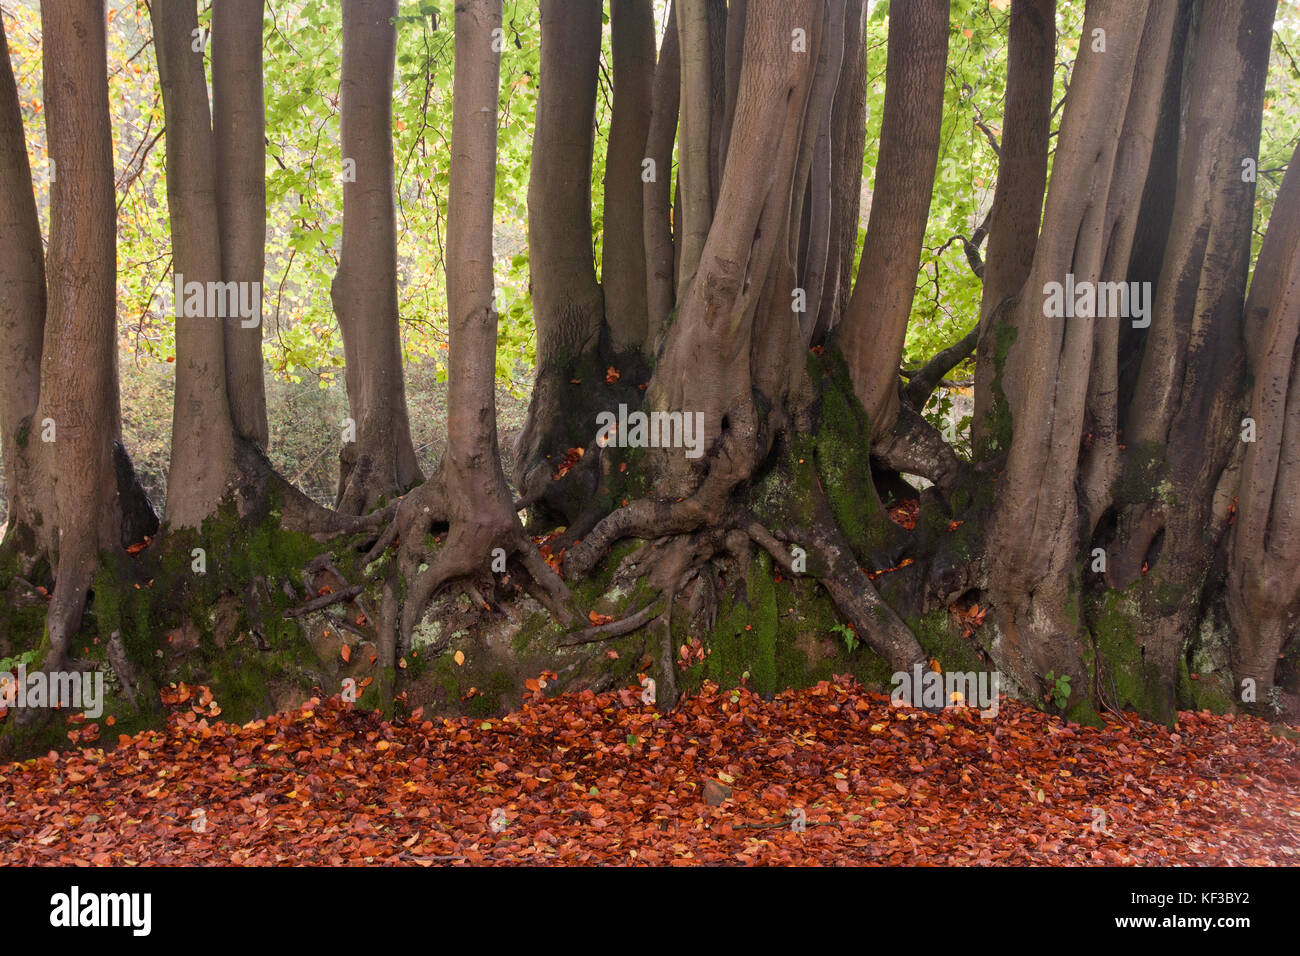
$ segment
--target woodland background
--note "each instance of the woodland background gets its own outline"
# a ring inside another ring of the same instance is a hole
[[[268,455],[279,471],[322,504],[333,505],[338,481],[336,446],[348,405],[342,377],[343,349],[328,291],[337,266],[342,224],[339,143],[340,8],[337,4],[292,0],[269,7],[264,40],[268,149],[264,346],[270,439]],[[124,442],[144,487],[161,513],[165,500],[171,421],[174,345],[162,106],[147,10],[139,0],[109,1],[109,85],[119,201],[118,300]],[[413,442],[424,474],[434,471],[445,420],[446,287],[443,256],[449,183],[452,57],[449,3],[402,1],[394,104],[399,244],[399,293]],[[977,323],[982,285],[967,261],[964,242],[987,216],[994,195],[1006,73],[1008,0],[954,0],[939,161],[903,364],[914,368],[970,331]],[[526,244],[526,202],[540,50],[538,6],[528,0],[506,0],[503,17],[511,40],[502,54],[495,246],[499,287],[498,410],[506,475],[511,475],[512,439],[524,423],[535,357]],[[1252,265],[1287,163],[1300,133],[1300,4],[1284,2],[1278,8],[1263,119]],[[48,180],[40,175],[46,133],[41,111],[40,25],[38,0],[0,2],[21,99],[43,229],[48,237]],[[869,0],[866,41],[869,73],[859,254],[868,219],[883,105],[888,0]],[[606,15],[597,110],[592,207],[596,255],[600,255],[602,192],[612,98],[610,34]],[[972,358],[948,378],[966,386],[938,389],[926,415],[968,448]],[[1083,21],[1083,2],[1059,0],[1054,102],[1060,101]],[[668,4],[656,0],[656,34],[662,34]],[[200,5],[200,24],[210,26],[210,4]]]

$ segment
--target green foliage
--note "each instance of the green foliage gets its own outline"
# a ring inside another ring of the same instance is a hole
[[[1050,669],[1044,677],[1049,684],[1047,695],[1048,702],[1055,702],[1058,707],[1064,707],[1070,696],[1070,675],[1056,675]]]
[[[343,367],[342,345],[329,296],[341,242],[343,158],[340,154],[341,11],[339,5],[294,1],[267,10],[263,48],[267,139],[267,225],[264,312],[265,352],[270,370],[287,382],[313,381],[322,390],[334,386]],[[393,120],[399,271],[398,292],[406,362],[430,365],[444,379],[447,332],[445,260],[454,56],[452,0],[403,0],[399,9]],[[122,347],[139,368],[175,360],[171,246],[166,191],[162,103],[147,7],[136,0],[109,0],[109,82],[115,153],[119,158],[118,291]],[[496,245],[501,331],[497,368],[500,381],[518,395],[526,390],[535,353],[526,250],[526,200],[540,58],[538,5],[507,0],[504,12],[506,43],[501,65]],[[43,227],[48,234],[48,181],[41,81],[39,13],[34,4],[6,5],[6,17]],[[598,211],[610,95],[607,88],[598,108],[601,130],[594,181]],[[200,10],[200,26],[210,26],[210,7]]]
[[[41,653],[36,649],[28,649],[16,655],[0,658],[0,672],[10,671],[21,666],[30,667],[36,663]]]
[[[844,642],[848,653],[852,654],[861,643],[855,631],[848,625],[841,622],[837,622],[830,628],[833,632],[840,635]]]

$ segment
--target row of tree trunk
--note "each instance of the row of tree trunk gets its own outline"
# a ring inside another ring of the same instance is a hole
[[[1086,719],[1105,706],[1171,720],[1191,650],[1215,635],[1229,647],[1233,700],[1266,701],[1300,613],[1300,400],[1291,395],[1299,333],[1300,175],[1288,169],[1248,285],[1259,140],[1275,0],[1089,0],[1058,130],[1054,130],[1055,0],[1013,0],[997,191],[987,220],[981,309],[970,335],[903,382],[899,374],[935,179],[951,26],[948,0],[892,4],[879,158],[865,243],[854,274],[866,122],[865,0],[674,0],[657,43],[652,0],[609,0],[614,99],[605,170],[604,238],[597,270],[591,196],[602,0],[541,0],[541,71],[528,199],[531,294],[537,337],[537,376],[510,489],[497,447],[492,249],[501,0],[458,1],[448,245],[449,434],[436,474],[424,480],[409,436],[398,309],[392,135],[396,0],[343,0],[342,152],[356,167],[344,186],[342,257],[331,292],[344,341],[349,401],[336,510],[316,507],[270,468],[259,327],[203,315],[178,317],[172,458],[162,530],[199,527],[225,504],[324,536],[370,530],[370,558],[397,549],[382,586],[377,643],[395,661],[440,589],[491,581],[500,558],[565,623],[580,613],[565,582],[587,577],[619,539],[642,538],[667,621],[677,597],[716,594],[715,578],[765,550],[785,573],[814,576],[859,637],[898,671],[926,660],[908,619],[962,601],[988,607],[982,648],[1023,694]],[[42,244],[16,88],[6,48],[0,66],[0,354],[0,425],[11,509],[3,549],[25,575],[44,564],[54,584],[46,622],[53,663],[66,659],[101,559],[158,530],[122,445],[116,379],[115,222],[104,13],[98,0],[43,1],[45,117],[54,164],[48,250]],[[174,268],[188,283],[261,283],[266,224],[260,0],[222,0],[213,13],[211,110],[195,3],[178,0],[151,6],[164,109]],[[597,416],[622,405],[701,421],[703,450],[596,443]],[[941,377],[975,351],[974,456],[964,458],[920,414]],[[893,529],[876,487],[897,489],[899,474],[927,479],[920,508],[961,537]],[[1123,282],[1132,316],[1048,308],[1053,283],[1073,289]],[[560,576],[529,538],[559,528]],[[884,594],[875,578],[910,557]]]

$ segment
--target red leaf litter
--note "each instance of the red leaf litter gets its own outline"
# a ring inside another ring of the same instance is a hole
[[[1069,724],[1005,698],[995,719],[982,720],[974,707],[931,713],[892,705],[844,677],[766,701],[744,689],[723,692],[711,684],[667,714],[640,703],[640,689],[596,695],[588,691],[532,701],[505,718],[388,721],[333,698],[239,726],[216,720],[219,708],[204,688],[168,692],[172,704],[198,701],[172,716],[165,730],[123,736],[117,749],[89,748],[0,767],[0,864],[153,865],[182,864],[798,864],[1294,864],[1300,861],[1300,772],[1294,743],[1253,718],[1182,712],[1174,729],[1110,717],[1101,729]]]

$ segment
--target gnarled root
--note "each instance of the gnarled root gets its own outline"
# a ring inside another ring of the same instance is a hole
[[[369,514],[356,516],[338,512],[319,505],[279,474],[261,449],[250,441],[238,440],[236,454],[238,493],[241,514],[247,514],[266,508],[272,500],[279,501],[281,509],[281,526],[288,530],[310,534],[319,540],[342,535],[378,530],[392,513],[392,507]]]
[[[839,531],[816,524],[800,533],[800,541],[810,560],[810,568],[829,595],[836,607],[863,640],[897,671],[910,671],[913,665],[925,661],[925,654],[909,628],[879,595],[864,571],[857,563]],[[798,576],[790,552],[778,538],[757,522],[750,522],[745,530],[751,539],[766,550],[788,575]]]
[[[567,625],[574,620],[568,588],[542,557],[510,510],[486,509],[453,519],[440,477],[434,477],[399,500],[394,518],[367,555],[367,563],[375,560],[396,542],[397,560],[386,580],[378,622],[381,656],[390,640],[394,658],[406,646],[431,600],[444,587],[458,581],[477,591],[478,583],[489,577],[493,562],[504,554],[508,566],[555,616]],[[447,529],[446,539],[435,549],[426,540],[436,527]]]

